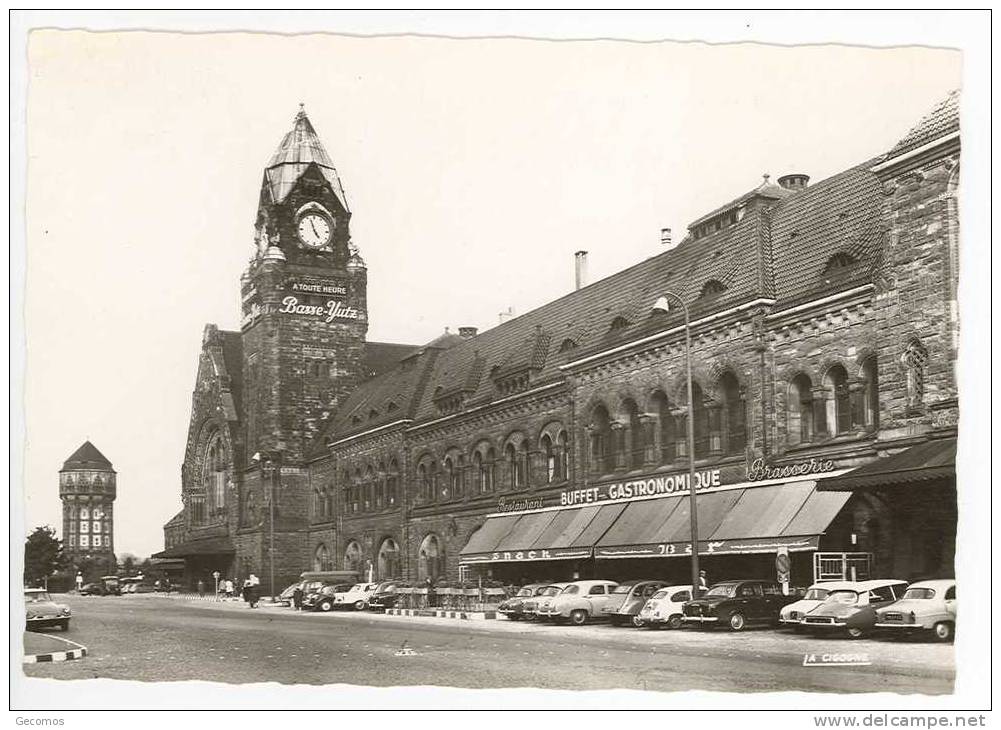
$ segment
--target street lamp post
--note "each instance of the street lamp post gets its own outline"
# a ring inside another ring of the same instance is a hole
[[[669,299],[675,300],[681,307],[684,317],[687,400],[687,437],[689,476],[691,559],[692,597],[698,597],[700,585],[700,575],[698,541],[699,541],[695,473],[694,433],[695,424],[694,416],[690,320],[688,307],[679,295],[668,291],[658,299],[653,308],[658,311],[670,312]]]
[[[266,462],[271,465],[272,472],[269,489],[269,587],[273,604],[275,601],[274,552],[274,539],[276,483],[279,477],[281,465],[281,452],[256,452],[252,458],[260,464],[262,481],[264,477],[264,466]]]

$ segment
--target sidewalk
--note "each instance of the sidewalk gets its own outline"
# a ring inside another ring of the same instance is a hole
[[[24,631],[24,652],[23,663],[36,663],[65,661],[82,658],[87,655],[87,648],[68,639],[34,631]]]

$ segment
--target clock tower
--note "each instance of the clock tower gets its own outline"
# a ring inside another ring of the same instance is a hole
[[[284,465],[291,470],[302,464],[310,441],[317,435],[321,423],[362,379],[367,319],[365,265],[350,237],[350,212],[339,175],[302,107],[264,170],[254,232],[255,254],[241,280],[244,406],[248,467],[254,452],[281,452]]]

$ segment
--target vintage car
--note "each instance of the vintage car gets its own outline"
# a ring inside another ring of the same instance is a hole
[[[377,583],[357,583],[350,586],[348,590],[334,593],[334,608],[339,609],[345,609],[352,608],[355,610],[363,610],[368,607],[368,602],[378,585]]]
[[[613,590],[618,585],[615,581],[601,580],[584,580],[570,583],[558,594],[548,599],[537,611],[538,617],[556,622],[567,620],[574,625],[582,625],[591,619],[603,617],[602,609],[611,599]]]
[[[79,595],[98,596],[104,596],[109,595],[109,592],[102,582],[97,581],[84,584],[78,591]]]
[[[338,593],[343,593],[351,589],[351,584],[322,584],[314,589],[312,585],[309,593],[304,593],[302,604],[302,610],[308,610],[325,612],[329,612],[333,610],[335,605],[335,595]]]
[[[289,586],[281,592],[277,598],[277,604],[284,606],[291,606],[293,602],[293,596],[296,589],[303,586],[303,582],[300,581]]]
[[[71,611],[68,606],[54,602],[51,598],[47,590],[39,588],[25,588],[24,593],[26,612],[26,627],[29,631],[47,627],[58,626],[64,631],[68,630],[71,616]]]
[[[777,582],[757,579],[723,581],[715,584],[702,597],[686,602],[683,607],[683,621],[687,624],[706,627],[726,626],[733,631],[742,631],[749,623],[760,623],[777,624],[781,608],[796,600],[796,596],[785,595]]]
[[[779,620],[781,626],[790,627],[797,631],[802,630],[801,621],[805,615],[822,604],[832,590],[849,586],[851,582],[839,581],[829,581],[812,584],[800,599],[783,607],[780,613]]]
[[[829,593],[824,602],[805,615],[801,621],[801,626],[808,631],[819,633],[835,632],[844,634],[853,639],[861,638],[872,630],[876,621],[876,610],[889,605],[902,597],[907,587],[906,581],[887,579],[882,579],[847,583]]]
[[[956,617],[956,581],[951,579],[917,581],[908,587],[900,600],[884,608],[877,609],[875,627],[882,629],[889,629],[906,634],[918,632],[930,631],[937,641],[949,641],[954,638]]]
[[[377,585],[377,586],[368,599],[368,609],[372,611],[382,611],[395,606],[399,598],[398,587],[398,581],[385,581]]]
[[[548,584],[542,583],[533,583],[521,587],[514,595],[504,600],[498,605],[497,612],[512,620],[520,620],[525,617],[524,610],[524,605],[527,600],[538,595],[546,588]]]
[[[640,627],[639,614],[646,602],[660,589],[666,585],[666,581],[660,580],[638,579],[625,581],[616,586],[609,600],[602,609],[602,615],[608,618],[612,626],[618,626],[628,622]]]
[[[641,610],[633,619],[634,625],[653,629],[657,629],[663,626],[672,629],[680,628],[683,624],[683,604],[691,599],[691,585],[661,586],[644,604]]]
[[[564,582],[549,584],[537,590],[535,596],[524,601],[522,609],[525,620],[532,621],[543,618],[539,612],[551,601],[566,587],[571,584]]]

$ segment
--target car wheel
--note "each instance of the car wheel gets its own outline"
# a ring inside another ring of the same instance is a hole
[[[792,628],[793,632],[798,634],[802,634],[805,630],[802,626],[798,625],[794,625]]]
[[[848,627],[846,632],[849,638],[854,639],[860,639],[865,636],[865,632],[862,628],[858,627]]]
[[[948,622],[937,622],[933,628],[933,635],[936,640],[940,642],[947,642],[952,640],[954,632],[954,625]]]
[[[668,619],[667,624],[668,628],[673,629],[681,629],[683,622],[681,615],[673,615]]]
[[[326,600],[319,603],[317,607],[320,611],[325,612],[329,612],[333,610],[333,605],[331,601]]]
[[[508,619],[513,621],[517,621],[522,619],[522,616],[517,614],[508,614],[507,617]]]
[[[742,631],[746,625],[746,620],[743,614],[739,612],[735,612],[730,615],[728,622],[729,628],[733,631]]]
[[[632,616],[631,622],[633,626],[639,628],[643,626],[644,622],[639,615]]]
[[[65,632],[69,630],[69,621],[68,619],[60,622],[59,625],[61,629],[61,630]]]
[[[615,616],[609,617],[609,622],[611,626],[616,627],[621,626],[622,622],[622,618]]]
[[[587,611],[582,609],[576,609],[570,613],[570,622],[576,626],[584,625],[587,621],[588,615]]]
[[[359,611],[364,610],[365,606],[365,602],[362,600],[360,600],[355,602],[354,606],[355,610]]]

